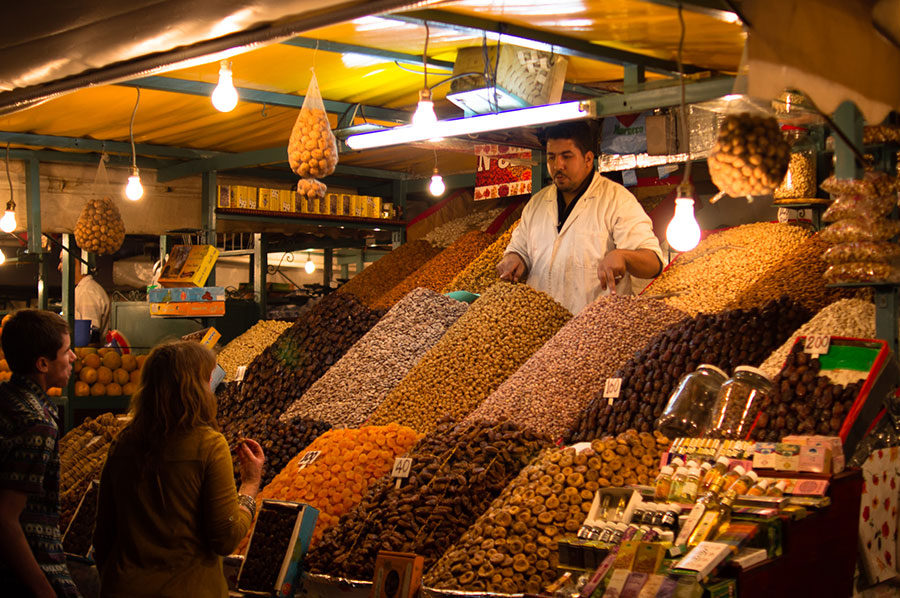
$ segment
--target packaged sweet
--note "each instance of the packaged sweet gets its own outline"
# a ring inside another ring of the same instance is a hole
[[[900,268],[889,264],[873,262],[852,262],[848,263],[830,265],[823,275],[828,283],[851,283],[858,282],[891,283],[900,281]]]
[[[896,197],[891,195],[866,195],[850,194],[838,196],[824,213],[822,219],[827,222],[834,222],[849,218],[866,218],[874,220],[888,215],[896,204]]]
[[[829,226],[820,233],[823,240],[829,243],[836,244],[864,241],[885,241],[900,233],[900,221],[876,220],[861,218],[854,219],[844,219]]]
[[[900,244],[889,242],[876,242],[862,241],[835,245],[826,250],[822,255],[822,259],[829,264],[839,264],[853,262],[865,262],[888,263],[900,260]]]

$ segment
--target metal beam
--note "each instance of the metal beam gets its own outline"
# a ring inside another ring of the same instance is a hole
[[[556,53],[625,66],[632,64],[643,65],[647,70],[671,76],[679,71],[676,62],[635,53],[551,32],[478,17],[431,9],[427,9],[387,15],[383,18],[393,19],[409,22],[434,24],[466,32],[492,32],[511,38],[518,38],[528,42],[535,41],[552,46]],[[710,70],[690,65],[684,65],[684,72],[689,74]],[[509,39],[510,43],[515,44],[515,39]]]
[[[610,95],[585,101],[593,103],[595,111],[594,116],[598,118],[608,116],[634,113],[656,108],[679,105],[681,101],[680,86],[676,85],[652,89],[631,93]],[[720,77],[691,83],[685,86],[685,103],[697,103],[720,98],[732,93],[734,82],[734,77]]]
[[[75,149],[99,152],[110,152],[131,155],[131,147],[129,142],[109,141],[81,138],[0,131],[0,143],[8,143],[39,147],[46,147],[60,149]],[[155,156],[188,159],[205,158],[217,155],[222,152],[139,143],[134,145],[136,153],[147,156]]]
[[[96,153],[66,152],[51,150],[36,150],[19,149],[10,151],[10,160],[30,160],[35,159],[42,163],[77,163],[98,164],[102,154]],[[155,169],[174,163],[170,160],[166,160],[162,162],[158,159],[152,158],[143,158],[138,155],[137,160],[138,168]],[[131,156],[109,155],[108,165],[116,165],[131,166]]]
[[[267,287],[268,263],[268,246],[266,235],[259,233],[254,233],[254,254],[252,260],[252,277],[255,297],[258,305],[261,319],[267,319],[267,297],[266,293]]]
[[[311,218],[275,217],[262,215],[244,214],[218,213],[216,216],[218,221],[236,221],[246,223],[252,223],[305,226],[313,226],[333,228],[359,229],[370,230],[377,227],[383,230],[400,231],[405,230],[405,224],[398,224],[390,222],[377,223],[370,219],[363,221],[355,221],[351,219],[341,220],[325,218]]]
[[[27,228],[28,236],[26,254],[40,254],[44,252],[41,244],[42,240],[40,185],[40,162],[33,158],[26,161],[25,165],[26,175],[26,198]]]
[[[216,85],[212,83],[158,76],[153,76],[117,83],[118,86],[132,87],[200,96],[210,97]],[[304,96],[266,91],[242,87],[237,88],[239,101],[276,106],[295,108],[299,109],[303,104]],[[408,123],[412,116],[410,112],[373,106],[363,106],[362,110],[368,118],[387,121]],[[341,114],[354,104],[331,100],[323,100],[327,112]]]
[[[401,63],[421,66],[424,58],[420,55],[404,53],[357,45],[303,37],[296,37],[285,41],[281,44],[303,48],[343,54],[351,53],[380,58]],[[429,68],[440,68],[452,70],[454,66],[454,62],[431,59],[427,63]]]

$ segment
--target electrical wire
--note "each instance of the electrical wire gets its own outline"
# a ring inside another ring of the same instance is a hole
[[[10,162],[10,141],[6,145],[6,171],[10,192],[10,198],[8,204],[12,204],[12,208],[15,209],[15,203],[13,199],[13,187],[11,179],[10,168],[9,164]]]
[[[428,64],[427,59],[428,53],[428,49],[430,34],[430,29],[427,21],[424,22],[426,33],[423,55],[423,63],[424,89],[429,89],[428,84]]]
[[[129,127],[129,131],[132,154],[132,167],[136,169],[136,155],[133,129],[136,113],[138,106],[140,98],[140,88],[136,86],[137,95],[136,100],[132,114]]]
[[[677,13],[680,25],[680,35],[677,53],[677,64],[680,82],[680,92],[681,98],[680,113],[682,128],[684,132],[687,152],[687,158],[682,183],[690,184],[691,160],[690,134],[687,115],[685,85],[685,77],[683,61],[683,52],[686,33],[686,27],[683,15],[683,4],[679,1]]]

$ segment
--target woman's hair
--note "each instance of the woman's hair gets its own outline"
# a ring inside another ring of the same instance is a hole
[[[174,341],[157,346],[151,351],[142,367],[139,385],[131,400],[130,409],[132,420],[122,433],[131,437],[151,468],[159,463],[159,458],[166,441],[181,433],[205,426],[218,429],[216,421],[216,398],[208,383],[217,361],[210,350],[192,341]]]

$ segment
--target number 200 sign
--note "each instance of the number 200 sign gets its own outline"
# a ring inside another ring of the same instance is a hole
[[[817,355],[826,354],[829,352],[830,346],[830,335],[810,335],[806,337],[804,345],[804,352]]]

